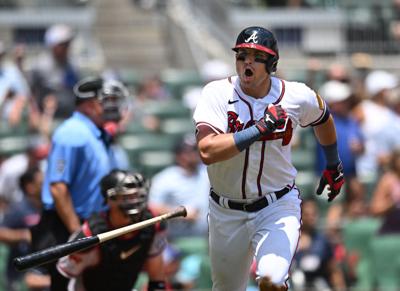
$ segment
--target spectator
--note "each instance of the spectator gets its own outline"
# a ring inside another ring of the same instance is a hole
[[[159,102],[168,102],[172,97],[169,91],[165,85],[158,76],[152,76],[154,77],[145,78],[138,86],[136,94],[129,104],[130,108],[127,118],[123,123],[125,124],[130,123],[138,123],[146,129],[150,131],[158,131],[160,128],[160,121],[158,117],[150,113],[146,112],[146,108],[155,104],[158,105]]]
[[[392,13],[392,17],[390,21],[389,22],[390,35],[393,40],[397,42],[397,50],[399,47],[398,48],[398,43],[400,40],[400,0],[392,0],[392,10],[391,8]]]
[[[153,177],[150,192],[149,202],[152,208],[161,213],[165,213],[174,209],[179,205],[184,205],[187,209],[188,214],[185,220],[180,220],[170,221],[170,226],[168,232],[169,239],[174,239],[179,237],[196,235],[201,236],[206,236],[208,228],[207,221],[209,183],[205,167],[201,162],[198,153],[195,138],[188,135],[179,140],[175,147],[175,165],[168,167],[157,174]]]
[[[100,93],[103,83],[102,79],[86,78],[77,83],[74,89],[76,96],[76,109],[73,115],[61,124],[54,133],[52,140],[52,149],[48,159],[48,164],[42,194],[43,207],[42,218],[40,223],[33,233],[33,242],[35,249],[40,249],[67,241],[70,234],[78,230],[83,220],[88,218],[91,214],[105,209],[99,186],[100,179],[115,167],[115,162],[110,146],[110,136],[103,130],[104,122],[104,106],[101,102]],[[54,263],[49,263],[48,267],[52,282],[52,290],[63,290],[67,281],[56,272]]]
[[[21,175],[29,169],[38,167],[44,172],[46,167],[46,162],[45,160],[49,151],[49,143],[46,139],[36,135],[34,135],[28,138],[28,146],[25,152],[16,154],[11,156],[5,160],[3,162],[0,166],[0,199],[3,199],[7,203],[20,201],[22,199],[23,195],[18,186],[18,180]]]
[[[148,290],[166,290],[166,277],[162,252],[166,245],[165,233],[163,232],[165,225],[159,223],[138,231],[129,233],[83,252],[76,253],[62,258],[58,262],[57,267],[60,273],[71,279],[68,290],[105,291],[115,290],[122,291],[131,291],[142,268],[146,271],[149,277]],[[148,184],[145,178],[139,173],[131,173],[120,170],[113,170],[101,180],[101,192],[109,208],[107,212],[93,215],[85,221],[80,230],[72,235],[71,239],[86,237],[92,234],[101,233],[154,217],[147,206],[148,190]],[[67,289],[58,289],[59,291]]]
[[[317,205],[315,201],[311,200],[307,200],[302,202],[302,219],[301,234],[296,253],[294,257],[293,266],[293,276],[292,274],[293,287],[297,290],[321,290],[328,290],[333,287],[336,290],[342,290],[346,287],[342,271],[335,260],[333,251],[333,247],[326,236],[317,228],[318,224],[319,216]]]
[[[30,81],[35,99],[38,104],[41,114],[49,115],[49,118],[64,119],[70,116],[74,110],[75,104],[75,100],[73,92],[73,87],[79,79],[79,73],[77,67],[70,61],[70,45],[74,37],[72,29],[68,26],[60,24],[56,24],[47,29],[44,40],[46,45],[49,50],[39,57],[36,63],[34,64],[31,72]]]
[[[388,93],[398,85],[397,77],[390,73],[383,71],[374,71],[369,73],[365,81],[365,85],[369,98],[363,101],[355,108],[353,112],[356,119],[360,124],[362,133],[365,139],[365,151],[357,161],[357,172],[362,182],[375,182],[378,177],[383,166],[387,163],[389,154],[394,148],[400,145],[400,117],[387,106]]]
[[[333,80],[324,83],[319,92],[328,104],[330,111],[333,116],[338,138],[338,151],[342,160],[344,173],[347,182],[346,195],[349,195],[363,199],[364,192],[361,184],[357,176],[356,165],[356,161],[358,157],[363,151],[363,139],[359,125],[350,114],[350,105],[351,89],[349,85],[338,81]],[[325,160],[324,154],[321,146],[317,145],[317,170],[319,175],[324,170]]]
[[[28,84],[23,74],[14,63],[5,61],[6,51],[4,44],[0,40],[0,110],[2,123],[9,125],[7,126],[15,127],[21,124],[23,110],[30,96],[30,92]]]
[[[384,173],[379,180],[372,198],[370,205],[371,214],[382,218],[383,222],[379,230],[379,234],[394,234],[392,233],[400,234],[400,158],[400,149],[395,149],[391,155],[388,171]]]
[[[26,255],[31,251],[30,244],[31,238],[29,228],[32,227],[38,223],[40,219],[41,203],[40,196],[43,179],[43,175],[39,168],[35,167],[27,170],[19,179],[19,186],[24,195],[21,201],[12,203],[7,210],[2,223],[0,226],[0,241],[10,245],[10,250],[6,268],[7,280],[6,284],[9,291],[18,290],[18,287],[22,281],[23,273],[17,272],[12,263],[12,259],[18,256]],[[38,279],[48,281],[47,287],[50,281],[46,275],[41,275]],[[38,280],[31,280],[33,285]]]

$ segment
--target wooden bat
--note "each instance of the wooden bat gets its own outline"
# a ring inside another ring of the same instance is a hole
[[[27,255],[14,258],[13,263],[15,268],[20,271],[33,267],[39,266],[43,264],[48,263],[67,255],[84,250],[130,232],[145,228],[167,219],[178,217],[186,217],[187,213],[185,207],[181,206],[176,209],[176,210],[156,217],[113,230],[88,237],[83,238],[50,247]]]

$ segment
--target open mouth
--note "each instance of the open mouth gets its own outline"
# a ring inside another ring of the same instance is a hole
[[[250,69],[246,69],[244,73],[245,73],[245,76],[250,77],[254,74],[253,73]]]

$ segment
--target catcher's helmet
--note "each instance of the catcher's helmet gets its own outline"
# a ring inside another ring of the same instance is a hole
[[[128,89],[120,82],[116,80],[107,80],[103,82],[100,94],[100,99],[103,105],[104,113],[104,119],[107,121],[113,121],[118,122],[121,118],[121,112],[127,99],[129,95]]]
[[[106,201],[109,199],[113,200],[119,200],[119,208],[126,214],[135,218],[137,218],[147,206],[149,186],[148,181],[139,173],[133,173],[117,169],[112,171],[102,179],[100,183],[102,194]],[[122,196],[122,199],[118,199],[118,196]]]
[[[268,53],[270,56],[266,62],[266,69],[269,74],[277,70],[277,65],[279,57],[279,53],[276,39],[272,32],[262,27],[254,26],[253,27],[249,27],[240,32],[237,38],[235,47],[231,48],[236,52],[241,48],[250,48],[259,50]]]

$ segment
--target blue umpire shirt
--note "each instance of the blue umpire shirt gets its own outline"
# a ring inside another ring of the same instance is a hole
[[[50,185],[57,182],[64,182],[68,187],[76,213],[82,219],[87,219],[92,213],[105,210],[107,207],[104,202],[100,189],[100,179],[116,167],[115,160],[108,144],[107,137],[104,131],[100,130],[87,116],[79,112],[75,111],[72,116],[63,122],[55,132],[52,139],[52,148],[48,160],[48,165],[44,181],[42,193],[42,200],[45,210],[55,210],[54,202],[50,190]]]

